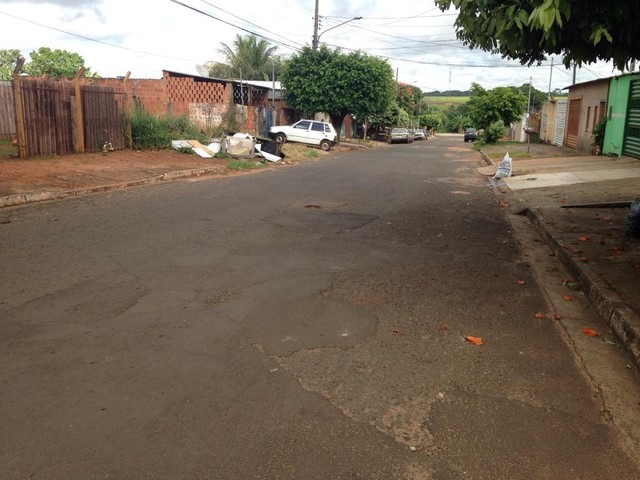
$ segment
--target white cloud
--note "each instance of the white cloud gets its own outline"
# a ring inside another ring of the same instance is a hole
[[[21,49],[23,56],[43,46],[68,50],[80,54],[89,68],[103,76],[118,76],[130,71],[134,77],[159,78],[163,69],[197,74],[196,65],[211,60],[220,60],[217,52],[221,42],[232,44],[236,35],[255,31],[278,45],[280,54],[290,54],[312,40],[315,0],[247,0],[235,3],[200,0],[179,0],[203,14],[170,0],[48,0],[12,1],[0,0],[0,46]],[[471,51],[456,40],[453,25],[456,16],[441,12],[430,1],[398,0],[392,2],[379,0],[365,1],[320,0],[321,41],[348,50],[358,50],[387,58],[401,82],[417,85],[425,91],[450,89],[467,90],[473,81],[487,88],[503,85],[522,85],[532,79],[533,86],[544,91],[548,88],[551,66],[527,68],[481,51]],[[577,81],[587,81],[612,74],[609,65],[596,65],[579,70]],[[555,59],[551,88],[561,88],[571,84],[571,72],[565,72],[559,59]],[[336,26],[356,16],[365,18]]]

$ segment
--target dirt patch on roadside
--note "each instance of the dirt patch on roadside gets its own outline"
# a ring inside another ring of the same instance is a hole
[[[244,170],[232,170],[227,167],[231,158],[219,158],[207,159],[169,149],[152,151],[122,150],[104,153],[90,153],[32,159],[0,158],[0,197],[38,191],[55,191],[78,190],[142,180],[174,172],[199,169],[207,169],[209,174],[224,175],[242,173]],[[286,161],[276,164],[266,164],[265,167],[277,167],[283,164],[294,164],[330,156],[351,149],[349,146],[337,145],[328,152],[301,144],[288,143],[283,146]]]

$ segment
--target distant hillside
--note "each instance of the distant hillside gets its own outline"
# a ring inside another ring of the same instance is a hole
[[[449,90],[445,91],[440,91],[426,92],[426,95],[431,97],[468,97],[472,94],[469,90],[465,91],[453,90]]]

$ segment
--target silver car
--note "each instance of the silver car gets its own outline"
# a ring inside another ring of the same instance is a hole
[[[409,129],[397,127],[398,128],[393,128],[388,132],[387,137],[387,143],[394,143],[398,142],[409,143],[413,142],[414,138],[413,133]]]

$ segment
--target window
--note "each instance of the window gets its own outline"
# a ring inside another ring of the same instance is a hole
[[[313,131],[320,132],[324,132],[324,124],[316,122],[313,122],[312,125],[311,130]]]
[[[599,121],[603,120],[606,113],[606,102],[600,102],[600,114],[598,118],[598,122]]]
[[[597,105],[595,108],[594,106],[593,122],[594,129],[599,120],[599,116],[598,114],[599,110]]]
[[[308,130],[309,127],[311,123],[312,122],[304,120],[306,121],[301,121],[294,125],[295,130],[296,129],[299,129]]]
[[[331,133],[331,129],[329,125],[328,124],[324,124],[324,127],[325,133]]]
[[[591,107],[588,107],[587,110],[586,120],[585,131],[589,131],[590,120],[591,114]]]

